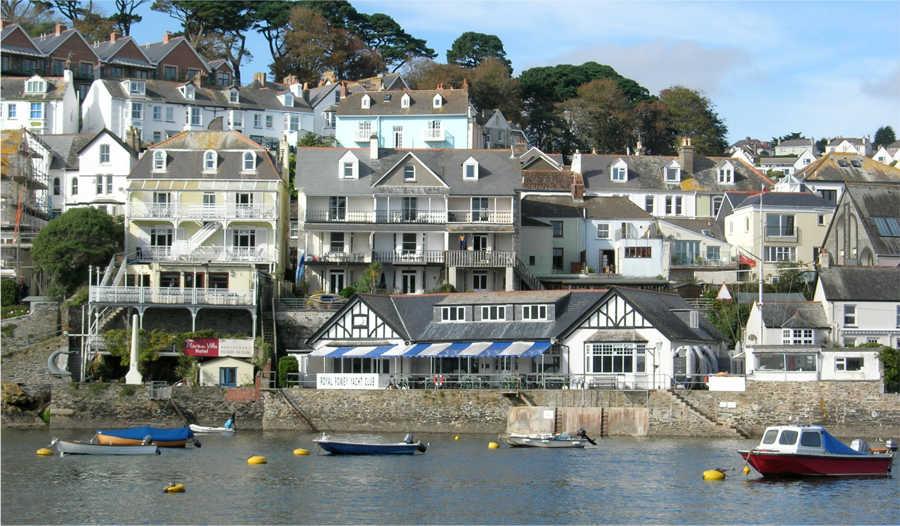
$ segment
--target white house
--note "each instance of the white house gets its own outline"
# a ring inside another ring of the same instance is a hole
[[[804,151],[814,151],[815,145],[814,139],[810,138],[799,138],[780,141],[775,145],[774,152],[774,156],[797,156],[802,155]]]
[[[2,97],[0,104],[0,129],[19,129],[24,128],[36,134],[52,134],[75,133],[79,130],[79,101],[74,85],[72,71],[65,70],[62,77],[43,77],[39,75],[28,77],[3,77],[0,81],[0,90]]]
[[[868,136],[860,138],[854,138],[836,137],[832,139],[826,144],[825,154],[834,152],[841,153],[854,153],[863,156],[870,157],[872,154],[872,144]]]
[[[814,300],[821,303],[832,330],[833,341],[845,347],[858,346],[871,343],[900,348],[900,269],[880,267],[832,267],[820,269]]]
[[[891,166],[895,166],[900,163],[900,141],[897,141],[887,146],[881,145],[872,158],[883,164]]]

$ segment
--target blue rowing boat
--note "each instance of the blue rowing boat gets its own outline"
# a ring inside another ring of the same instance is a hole
[[[427,444],[418,441],[414,441],[411,434],[407,434],[402,442],[392,443],[383,443],[361,442],[345,441],[333,440],[323,433],[322,437],[313,440],[321,449],[333,455],[414,455],[417,451],[424,453],[427,449]]]

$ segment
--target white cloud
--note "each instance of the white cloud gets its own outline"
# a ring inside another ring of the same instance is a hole
[[[887,73],[879,78],[863,81],[861,87],[862,91],[866,94],[878,98],[885,98],[889,99],[900,100],[900,64],[894,66],[892,70],[888,70]]]

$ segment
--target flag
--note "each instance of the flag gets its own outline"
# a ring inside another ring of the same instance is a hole
[[[295,284],[299,284],[301,282],[304,272],[305,268],[305,256],[304,251],[299,251],[297,263],[295,273]]]
[[[738,260],[739,264],[748,266],[752,268],[756,266],[756,261],[749,257],[742,254],[739,254]]]

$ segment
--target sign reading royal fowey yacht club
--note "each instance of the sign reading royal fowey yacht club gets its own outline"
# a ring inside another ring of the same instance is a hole
[[[185,339],[184,354],[189,356],[204,357],[218,357],[225,356],[251,358],[254,350],[252,339],[229,339],[209,338]]]
[[[390,379],[390,375],[371,373],[319,373],[316,375],[317,385],[317,389],[383,389],[388,386]]]

